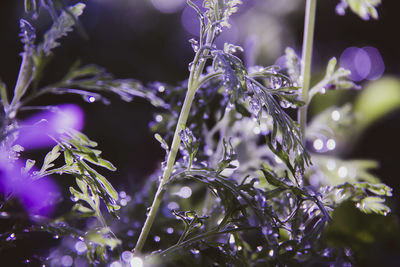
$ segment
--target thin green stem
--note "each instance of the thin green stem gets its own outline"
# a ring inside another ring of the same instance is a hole
[[[305,138],[305,131],[307,120],[307,113],[309,98],[309,94],[311,71],[311,66],[313,46],[313,41],[315,22],[316,8],[316,4],[317,0],[307,0],[306,5],[305,14],[304,31],[302,53],[301,67],[302,87],[302,99],[306,104],[299,109],[298,116],[298,120],[303,139]]]
[[[199,87],[199,78],[204,69],[205,64],[205,60],[201,61],[200,58],[208,55],[208,49],[201,49],[196,53],[190,73],[187,93],[179,117],[167,161],[167,165],[164,172],[152,204],[136,245],[134,252],[136,254],[140,253],[144,245],[161,203],[165,190],[164,186],[168,181],[171,175],[181,140],[179,134],[182,129],[181,127],[186,125],[187,120],[194,97],[196,92]],[[213,30],[207,35],[206,46],[210,45],[214,37]]]

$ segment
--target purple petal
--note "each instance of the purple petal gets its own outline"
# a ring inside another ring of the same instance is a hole
[[[84,117],[82,109],[79,106],[71,104],[64,104],[56,107],[50,111],[43,112],[30,117],[21,123],[21,129],[19,133],[19,137],[17,143],[28,149],[40,148],[54,145],[54,141],[48,136],[56,136],[70,128],[80,131],[83,127],[84,121]]]

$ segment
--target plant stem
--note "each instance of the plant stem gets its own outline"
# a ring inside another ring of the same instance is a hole
[[[205,60],[200,61],[201,55],[208,55],[208,49],[200,49],[196,53],[190,73],[187,92],[179,117],[167,161],[167,165],[165,169],[151,207],[137,242],[134,252],[136,254],[140,253],[146,240],[151,227],[154,221],[165,191],[164,186],[170,178],[181,140],[179,134],[182,129],[181,126],[185,126],[195,94],[199,86],[199,82],[200,76],[204,69],[205,64]],[[210,45],[214,37],[213,29],[207,36],[205,47],[206,46]]]
[[[311,65],[313,45],[313,39],[315,23],[316,8],[316,4],[317,0],[307,0],[306,4],[305,13],[304,31],[302,53],[301,67],[302,87],[302,100],[306,104],[298,110],[298,121],[300,125],[300,129],[302,134],[303,142],[305,137],[305,131],[307,119],[307,111],[308,107],[310,82],[311,72]]]

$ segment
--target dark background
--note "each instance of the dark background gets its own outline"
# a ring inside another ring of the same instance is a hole
[[[54,50],[55,54],[52,62],[46,70],[44,84],[57,81],[75,60],[80,59],[83,64],[92,63],[102,66],[118,78],[135,78],[146,83],[156,81],[176,83],[187,78],[188,74],[187,66],[194,54],[187,40],[192,36],[182,28],[179,14],[162,14],[153,9],[150,4],[141,5],[132,4],[134,8],[127,8],[127,3],[136,1],[94,1],[86,1],[87,8],[80,20],[89,37],[88,41],[75,32],[62,39],[62,46]],[[84,133],[99,143],[104,157],[111,160],[118,168],[118,172],[109,174],[110,179],[117,189],[129,191],[139,190],[141,182],[158,167],[163,156],[163,152],[148,129],[148,125],[152,118],[155,109],[141,99],[136,99],[130,103],[126,103],[111,95],[112,105],[106,106],[100,103],[87,104],[80,97],[70,96],[49,96],[31,104],[76,103],[85,109],[85,124]],[[374,46],[380,51],[386,66],[385,75],[400,76],[400,44],[398,37],[400,1],[386,0],[378,9],[380,16],[379,20],[364,21],[349,12],[343,17],[336,15],[334,11],[338,1],[327,0],[318,2],[315,38],[314,71],[318,72],[331,56],[339,56],[347,46]],[[352,151],[348,151],[342,157],[374,159],[380,161],[380,168],[374,172],[394,189],[394,196],[399,195],[400,178],[398,174],[400,143],[400,110],[396,110],[369,127],[356,143]],[[1,0],[0,5],[0,77],[7,85],[10,92],[15,84],[21,59],[19,55],[22,49],[19,39],[19,19],[23,17],[32,21],[24,12],[22,0]],[[302,3],[298,11],[289,14],[282,23],[288,30],[290,36],[282,45],[281,54],[286,46],[291,46],[299,50],[302,40],[304,8]],[[49,27],[51,19],[46,17],[32,24],[38,29],[38,38]],[[258,60],[259,64],[270,65],[275,61],[267,56]],[[391,206],[397,213],[398,196],[390,200]],[[259,1],[246,1],[244,12]],[[65,1],[72,4],[78,1]]]

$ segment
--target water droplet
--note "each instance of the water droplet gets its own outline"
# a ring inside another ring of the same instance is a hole
[[[165,86],[161,85],[160,85],[157,90],[159,90],[157,91],[161,93],[165,91]]]
[[[230,234],[229,240],[229,244],[235,244],[235,239],[234,235]]]
[[[193,62],[190,62],[188,65],[188,70],[191,71],[192,71],[192,70],[194,66]]]
[[[326,166],[328,170],[333,171],[336,167],[336,162],[333,160],[328,160],[327,164]]]
[[[151,207],[148,207],[146,210],[146,216],[149,216],[151,209]]]
[[[262,251],[263,247],[261,246],[257,246],[257,251],[260,252]]]
[[[155,236],[154,239],[155,242],[160,242],[161,238],[159,236]]]
[[[1,213],[0,211],[0,217],[3,218],[8,218],[9,216],[10,215],[6,212],[2,211]]]
[[[127,232],[127,236],[132,237],[134,235],[134,231],[132,230],[128,230]]]
[[[253,128],[253,132],[256,136],[257,135],[261,133],[261,131],[260,127],[257,126]]]
[[[259,113],[261,109],[261,105],[259,100],[256,98],[252,98],[249,103],[250,104],[251,112],[252,112],[254,116],[258,116]]]
[[[195,255],[197,255],[201,252],[197,249],[191,249],[190,252]]]
[[[126,262],[130,262],[131,258],[132,260],[133,254],[133,253],[129,251],[125,251],[123,252],[122,252],[121,256],[122,260]]]
[[[174,231],[175,230],[171,227],[168,227],[166,230],[166,231],[168,234],[172,234]]]
[[[62,266],[68,267],[73,265],[73,259],[72,257],[68,255],[64,255],[61,259],[61,262]]]
[[[217,36],[221,34],[222,30],[220,26],[216,26],[215,29],[215,35]]]
[[[316,139],[315,141],[314,139],[313,145],[314,149],[318,151],[323,149],[324,144],[322,140],[320,139]]]
[[[271,249],[268,253],[269,256],[272,257],[274,256],[274,250]]]
[[[111,263],[109,267],[122,267],[121,263],[117,261],[115,261]]]
[[[126,199],[121,199],[120,202],[121,207],[122,206],[126,206],[128,202]]]
[[[119,194],[120,199],[121,198],[125,198],[127,195],[125,191],[120,191]]]
[[[9,117],[10,119],[14,119],[16,116],[16,111],[13,111],[9,113]]]
[[[161,168],[164,169],[167,167],[167,161],[163,161],[161,164]],[[161,178],[162,180],[162,177]]]
[[[320,92],[321,94],[325,94],[326,92],[326,88],[322,87],[324,88],[321,88]]]
[[[6,241],[15,241],[16,239],[15,233],[11,233],[6,239]]]
[[[334,139],[328,139],[326,145],[329,150],[334,150],[336,147],[336,143]]]
[[[331,116],[332,120],[337,121],[339,121],[341,117],[341,115],[339,111],[338,110],[334,110],[333,112],[332,110]]]
[[[338,175],[340,178],[344,178],[348,175],[348,171],[347,167],[343,166],[341,166],[338,170]]]
[[[273,89],[279,89],[282,85],[282,78],[278,76],[269,76],[268,79],[268,83],[270,88]]]
[[[155,118],[156,122],[162,122],[163,118],[163,116],[159,114],[155,116]]]
[[[93,96],[88,96],[87,98],[87,102],[92,103],[94,103],[96,100],[97,99]]]
[[[78,241],[75,245],[75,247],[74,245],[76,251],[80,254],[85,252],[87,249],[86,243],[82,241]]]
[[[143,260],[139,257],[133,257],[130,261],[130,266],[133,267],[143,267]]]
[[[193,38],[189,40],[190,45],[191,43],[192,49],[195,51],[193,52],[197,52],[199,49],[199,45],[198,41]]]
[[[291,107],[291,103],[285,100],[284,100],[280,101],[280,103],[281,107],[286,109],[287,108]]]
[[[71,196],[71,201],[73,202],[77,202],[79,199],[75,196]]]
[[[192,194],[192,191],[190,187],[186,186],[185,186],[181,188],[178,194],[181,197],[185,199],[189,198]]]
[[[167,206],[168,209],[171,210],[175,210],[179,209],[179,204],[175,202],[169,202]]]

